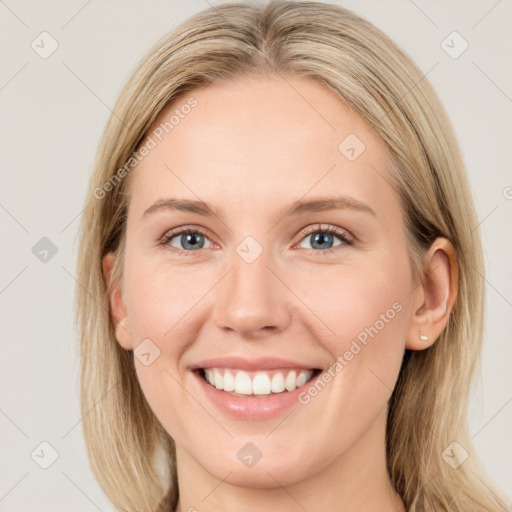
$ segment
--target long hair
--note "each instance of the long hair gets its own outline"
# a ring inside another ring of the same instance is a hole
[[[484,268],[480,235],[471,192],[454,133],[439,99],[423,73],[397,45],[371,23],[343,7],[316,2],[272,0],[264,5],[225,3],[196,14],[159,41],[142,60],[122,90],[106,126],[97,153],[81,222],[76,295],[76,319],[80,332],[81,366],[81,401],[84,434],[91,467],[101,487],[116,507],[132,512],[173,510],[178,500],[175,445],[149,407],[139,385],[131,351],[123,350],[116,341],[109,308],[108,287],[102,272],[102,257],[110,251],[117,255],[113,275],[122,283],[124,242],[129,193],[125,166],[146,136],[154,120],[166,105],[197,87],[251,75],[299,76],[315,80],[329,89],[371,126],[386,144],[392,157],[390,175],[400,199],[405,221],[409,257],[415,281],[422,283],[422,258],[436,237],[447,237],[455,247],[459,269],[458,295],[445,330],[429,349],[418,351],[406,350],[395,388],[389,402],[386,437],[387,467],[392,484],[409,511],[496,512],[506,510],[504,499],[486,476],[468,434],[467,413],[470,385],[479,359],[483,335],[484,291]],[[462,448],[469,456],[458,468],[447,462],[446,454],[461,453]]]

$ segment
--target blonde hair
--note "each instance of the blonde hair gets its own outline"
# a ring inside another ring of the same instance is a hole
[[[102,272],[102,259],[109,251],[117,255],[112,277],[121,283],[129,181],[118,174],[144,139],[152,123],[165,106],[196,87],[256,74],[307,77],[324,84],[368,123],[386,143],[392,156],[392,178],[403,207],[412,270],[415,280],[422,280],[422,259],[435,237],[444,236],[455,246],[459,268],[459,292],[446,329],[428,350],[407,351],[389,405],[387,432],[387,463],[391,481],[409,511],[497,511],[506,509],[504,499],[486,478],[467,431],[467,406],[471,382],[478,360],[483,336],[484,268],[478,223],[463,163],[452,128],[432,87],[413,61],[380,30],[348,9],[321,2],[277,1],[263,5],[226,3],[198,13],[159,41],[142,61],[124,87],[107,124],[97,154],[81,225],[76,300],[81,342],[81,400],[84,434],[93,473],[114,505],[126,511],[174,510],[178,496],[174,443],[148,406],[137,380],[132,352],[123,350],[116,341],[109,309],[108,286]],[[458,442],[470,455],[456,470],[443,461],[442,452],[453,442]]]

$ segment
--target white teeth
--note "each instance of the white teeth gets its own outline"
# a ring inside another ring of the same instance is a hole
[[[283,392],[285,389],[285,383],[283,375],[281,372],[277,372],[272,378],[271,387],[272,392],[277,393]]]
[[[252,393],[254,394],[261,395],[270,394],[271,390],[271,383],[270,379],[268,375],[264,373],[258,373],[254,378],[252,382]]]
[[[292,391],[297,387],[296,380],[296,372],[294,371],[290,371],[292,372],[289,372],[285,380],[285,387],[288,391]]]
[[[211,385],[215,386],[215,380],[213,374],[213,370],[209,369],[205,369],[205,376],[207,380]]]
[[[224,385],[223,389],[226,391],[234,391],[235,389],[235,379],[231,372],[226,370],[224,373]]]
[[[223,389],[223,377],[219,370],[216,367],[213,371],[214,380],[214,384],[217,389]]]
[[[246,372],[238,371],[236,375],[235,382],[235,392],[241,394],[248,394],[246,395],[252,394],[252,384],[250,376]]]
[[[230,370],[218,368],[209,368],[204,370],[205,377],[208,382],[217,389],[244,395],[268,395],[272,393],[280,393],[285,391],[292,391],[308,382],[313,374],[313,370],[304,370],[300,371],[292,370],[286,372],[280,371],[275,372],[271,378],[267,372],[263,371],[257,372],[252,379],[248,373],[242,370]]]
[[[299,387],[305,384],[307,379],[307,377],[305,373],[304,372],[300,372],[296,379],[296,387]]]

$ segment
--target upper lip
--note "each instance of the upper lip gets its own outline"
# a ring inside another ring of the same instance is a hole
[[[285,368],[302,369],[306,370],[318,368],[309,364],[305,364],[295,361],[271,357],[246,358],[235,356],[225,356],[216,358],[206,359],[198,363],[191,366],[191,369],[195,370],[207,368],[230,368],[250,371],[259,370],[268,370]]]

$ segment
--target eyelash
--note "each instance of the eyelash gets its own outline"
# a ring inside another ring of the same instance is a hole
[[[316,233],[335,235],[343,242],[339,245],[326,250],[310,249],[303,249],[311,253],[320,253],[326,256],[331,254],[337,250],[341,249],[345,246],[352,246],[354,241],[345,230],[332,226],[323,227],[319,226],[304,233],[303,233],[299,243],[301,243],[306,237]],[[197,228],[177,228],[177,229],[166,234],[161,238],[160,245],[164,246],[172,252],[179,255],[191,256],[198,251],[189,251],[170,246],[169,242],[174,238],[180,235],[191,234],[199,234],[207,238],[209,237],[205,232]]]

